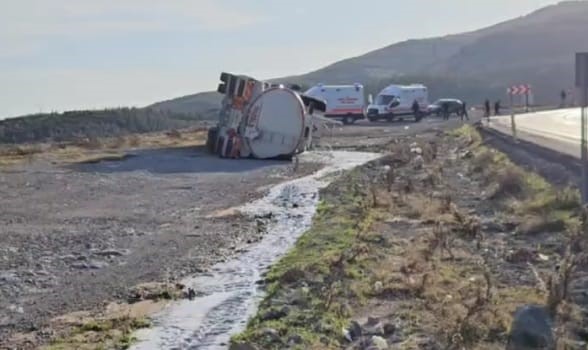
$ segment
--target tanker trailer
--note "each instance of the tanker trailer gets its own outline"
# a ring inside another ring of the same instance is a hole
[[[272,85],[246,76],[240,76],[227,73],[222,73],[217,91],[224,95],[219,116],[218,125],[209,130],[207,143],[210,150],[221,157],[233,158],[250,157],[260,159],[282,158],[289,159],[296,154],[305,151],[312,143],[313,121],[312,114],[316,111],[326,109],[325,102],[301,94],[297,91],[277,84]]]

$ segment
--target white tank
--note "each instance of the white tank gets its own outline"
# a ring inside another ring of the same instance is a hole
[[[247,147],[255,158],[265,159],[283,156],[293,156],[297,151],[299,146],[303,145],[305,125],[305,109],[302,99],[292,90],[278,87],[266,90],[254,99],[245,113],[246,123],[244,138]]]

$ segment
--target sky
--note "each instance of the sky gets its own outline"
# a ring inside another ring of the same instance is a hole
[[[559,2],[552,0],[416,0],[405,1],[383,0],[361,1],[351,0],[29,0],[0,0],[0,119],[30,113],[126,106],[143,106],[163,100],[203,91],[215,90],[220,72],[227,71],[263,79],[306,73],[342,59],[362,54],[403,40],[444,35],[477,29],[526,14],[541,7]]]

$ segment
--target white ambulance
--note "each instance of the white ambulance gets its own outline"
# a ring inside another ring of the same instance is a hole
[[[391,85],[382,90],[377,96],[373,102],[371,100],[367,110],[367,116],[370,121],[387,120],[389,121],[406,116],[413,116],[416,122],[420,121],[425,114],[429,105],[428,96],[428,90],[426,86],[419,84],[411,85]],[[419,106],[419,112],[417,116],[413,111],[413,105],[416,100]]]
[[[325,117],[339,120],[346,124],[351,124],[360,119],[364,119],[365,103],[364,87],[360,84],[346,85],[328,85],[318,84],[305,92],[304,95],[310,96],[317,99],[323,100],[326,104],[327,108],[325,113]]]

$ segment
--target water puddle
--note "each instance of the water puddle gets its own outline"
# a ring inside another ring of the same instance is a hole
[[[333,177],[328,176],[357,166],[377,158],[378,154],[353,152],[313,152],[302,155],[306,161],[321,161],[327,165],[315,174],[283,183],[271,188],[267,196],[240,208],[243,213],[254,215],[272,214],[273,219],[263,240],[232,260],[214,266],[209,273],[196,276],[182,281],[186,286],[194,289],[199,296],[192,301],[182,300],[174,304],[155,317],[153,328],[140,331],[136,335],[140,342],[131,348],[137,350],[168,349],[227,349],[231,335],[243,330],[248,319],[254,314],[257,304],[263,296],[263,292],[256,283],[267,268],[290,249],[302,233],[310,227],[319,199],[319,189],[325,187]]]

